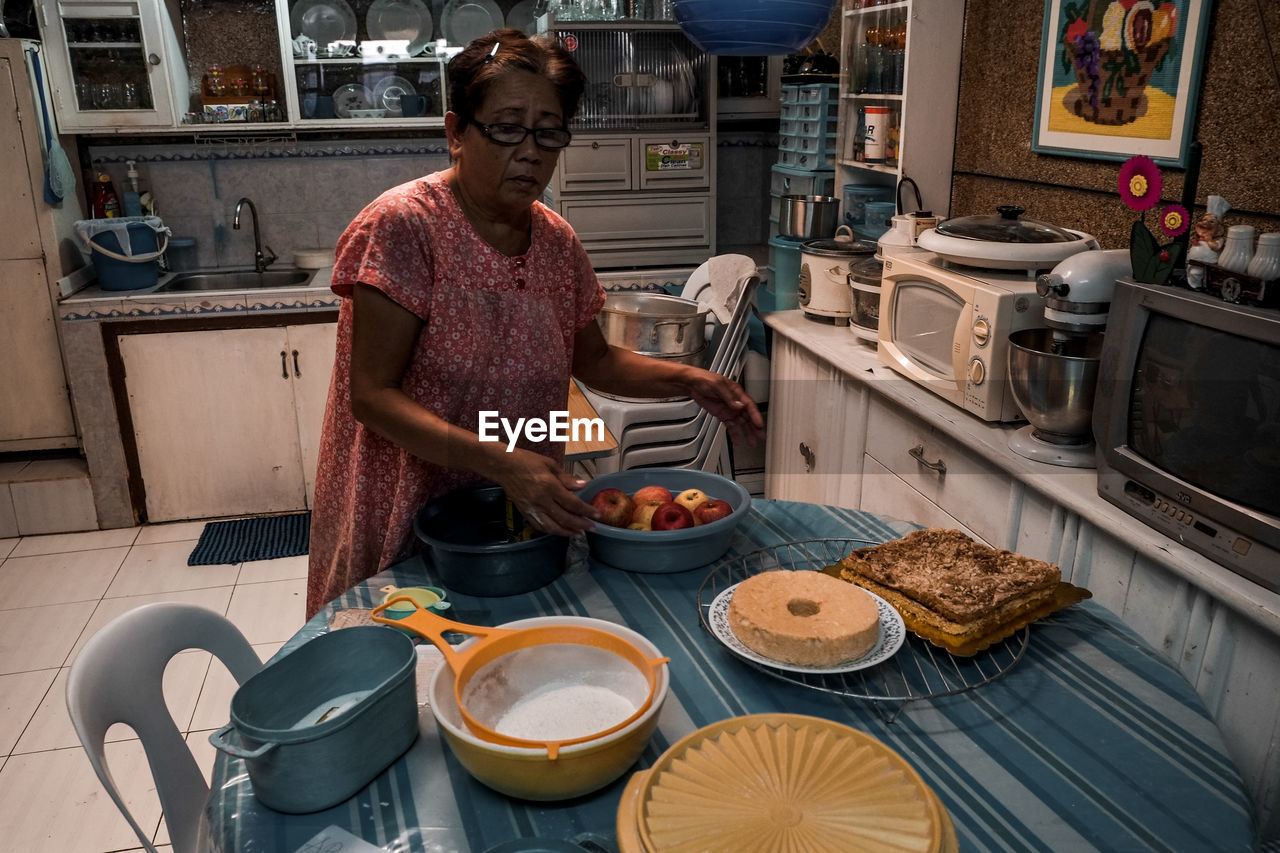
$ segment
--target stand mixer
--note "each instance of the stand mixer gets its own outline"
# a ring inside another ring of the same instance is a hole
[[[1044,328],[1026,329],[1010,334],[1009,373],[1013,398],[1030,425],[1017,430],[1009,440],[1010,449],[1026,458],[1067,467],[1090,468],[1095,466],[1091,420],[1102,340],[1116,280],[1133,273],[1128,250],[1086,250],[1071,256],[1037,278],[1036,291],[1045,301]]]

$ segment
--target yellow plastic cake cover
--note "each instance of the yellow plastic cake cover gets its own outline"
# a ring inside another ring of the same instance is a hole
[[[771,853],[782,850],[841,853],[852,850],[948,853],[957,849],[954,829],[944,807],[923,779],[898,753],[867,733],[821,718],[786,713],[739,716],[701,728],[672,745],[649,770],[638,772],[624,792],[619,809],[619,841],[624,853],[693,853]]]

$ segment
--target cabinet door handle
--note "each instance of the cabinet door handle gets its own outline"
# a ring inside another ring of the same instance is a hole
[[[811,472],[815,469],[816,455],[803,441],[799,445],[799,451],[804,459],[806,472]]]
[[[946,470],[946,466],[945,462],[941,457],[935,462],[929,462],[924,457],[924,445],[920,444],[910,449],[908,452],[910,456],[917,460],[917,462],[925,467],[935,471],[941,476],[945,476]]]
[[[600,146],[598,141],[594,141],[590,144],[593,150],[598,150]]]
[[[287,357],[287,352],[283,350],[280,353],[281,360],[282,378],[288,380]]]
[[[150,53],[147,58],[149,63],[154,66],[160,64],[161,59],[158,55],[154,53]]]
[[[297,349],[292,350],[292,354],[294,369],[294,376],[297,377],[301,376],[299,361],[299,351]]]

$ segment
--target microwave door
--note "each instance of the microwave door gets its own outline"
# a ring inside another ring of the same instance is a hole
[[[968,350],[963,340],[957,342],[957,336],[967,335],[971,307],[955,294],[923,281],[901,280],[896,283],[891,317],[892,338],[906,363],[912,367],[916,378],[944,383],[951,390],[962,387],[965,373],[964,360]]]

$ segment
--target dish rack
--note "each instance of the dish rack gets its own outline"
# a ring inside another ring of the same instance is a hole
[[[735,655],[737,659],[773,677],[818,690],[873,702],[884,720],[889,724],[911,702],[958,694],[992,682],[1006,674],[1024,655],[1031,639],[1028,626],[1013,635],[970,657],[956,657],[910,632],[900,650],[890,659],[873,667],[840,674],[815,674],[772,668]],[[837,563],[855,549],[881,544],[877,541],[853,538],[826,538],[796,540],[762,548],[718,563],[698,589],[698,609],[703,628],[712,633],[708,615],[712,603],[723,590],[754,575],[771,570],[822,570]]]

